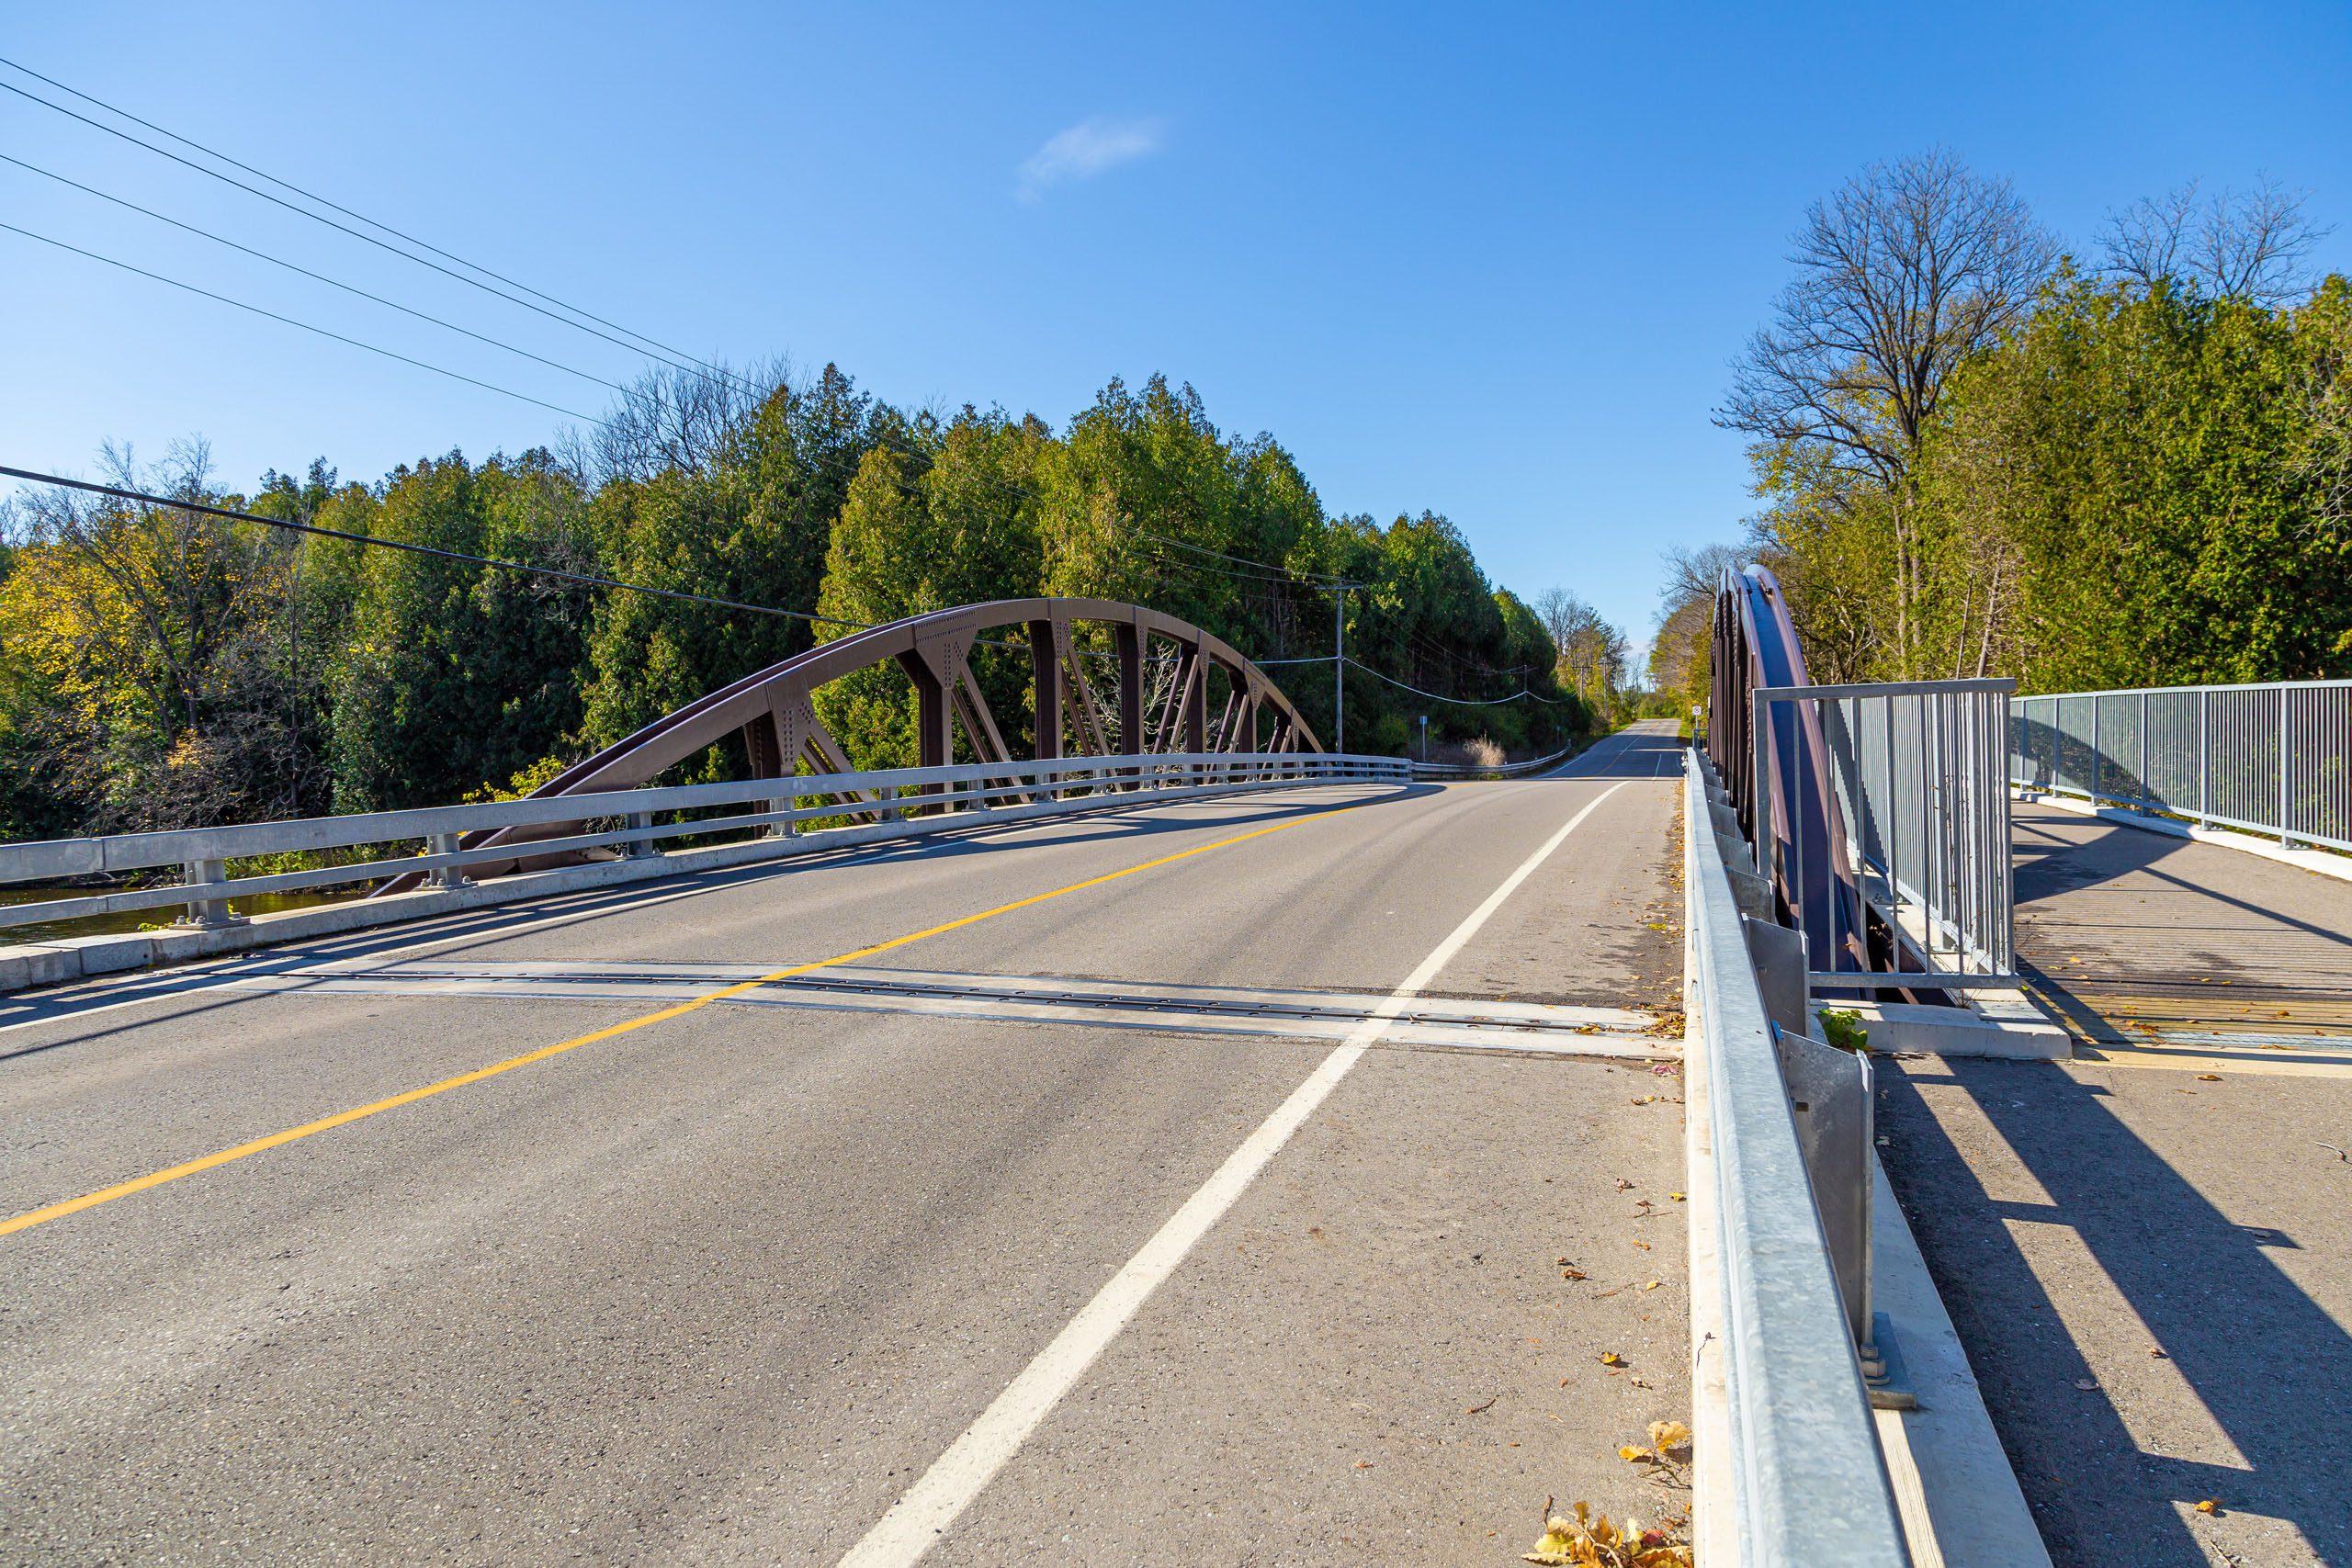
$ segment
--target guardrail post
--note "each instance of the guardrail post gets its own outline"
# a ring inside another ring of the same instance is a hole
[[[473,885],[461,866],[444,865],[435,868],[428,875],[428,882],[433,886],[448,890],[460,889]],[[458,853],[461,846],[461,834],[455,831],[427,835],[426,845],[428,853],[435,856]]]
[[[244,917],[235,914],[227,901],[219,899],[191,899],[185,905],[185,914],[174,924],[192,928],[217,928],[244,923]],[[220,883],[226,880],[225,862],[217,858],[184,862],[183,883],[191,886]]]
[[[628,842],[624,850],[625,858],[648,858],[658,852],[650,840],[634,839]],[[652,826],[650,813],[639,812],[626,815],[624,821],[626,829],[632,831],[649,829]]]

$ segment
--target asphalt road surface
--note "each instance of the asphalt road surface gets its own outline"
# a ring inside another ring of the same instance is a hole
[[[1679,767],[1670,733],[1619,736],[1553,780],[1264,795],[1116,813],[539,903],[0,1001],[0,1561],[28,1563],[226,1562],[1514,1562],[1552,1495],[1656,1517],[1671,1505],[1615,1457],[1653,1418],[1689,1418],[1678,1055],[1679,904],[1668,874]]]

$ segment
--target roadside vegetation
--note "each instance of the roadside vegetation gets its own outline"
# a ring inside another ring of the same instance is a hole
[[[1932,152],[1866,170],[1805,213],[1789,256],[1795,275],[1740,356],[1717,423],[1747,435],[1758,509],[1741,541],[1673,557],[1650,671],[1653,685],[1703,702],[1710,599],[1721,567],[1757,558],[1780,575],[1816,682],[2014,675],[2024,692],[2339,677],[2352,672],[2352,286],[2308,265],[2324,233],[2306,222],[2300,198],[2269,184],[2233,193],[2190,186],[2116,209],[2102,232],[2070,249],[2042,228],[2010,186]]]
[[[1574,596],[1557,589],[1531,604],[1488,581],[1457,526],[1442,515],[1332,515],[1276,440],[1221,434],[1190,387],[1113,382],[1064,428],[969,405],[950,415],[890,407],[829,366],[822,373],[664,371],[642,382],[594,428],[544,448],[473,462],[454,449],[361,484],[320,460],[243,491],[221,483],[201,442],[180,443],[155,465],[110,446],[96,477],[130,488],[388,540],[800,614],[800,619],[622,591],[39,487],[0,514],[0,838],[19,839],[400,807],[510,795],[710,690],[855,626],[963,603],[1046,593],[1146,603],[1193,621],[1263,661],[1326,740],[1332,733],[1333,580],[1345,581],[1348,748],[1398,755],[1428,741],[1530,757],[1611,727],[1627,715],[1625,637]],[[863,766],[913,762],[913,692],[892,671],[826,688],[821,715]],[[975,650],[999,716],[1027,709],[1025,657]],[[682,782],[741,776],[747,760],[723,746],[679,772]]]

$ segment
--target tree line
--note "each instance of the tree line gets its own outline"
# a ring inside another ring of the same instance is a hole
[[[1530,604],[1488,581],[1458,527],[1442,515],[1332,515],[1278,442],[1221,434],[1191,387],[1113,382],[1062,429],[999,410],[907,411],[877,400],[831,366],[805,380],[775,367],[651,374],[599,423],[548,447],[472,462],[455,450],[362,484],[316,460],[300,476],[271,471],[249,493],[221,487],[201,442],[181,442],[152,466],[109,446],[99,465],[111,484],[424,549],[403,552],[162,506],[31,487],[0,519],[0,838],[16,839],[447,803],[486,790],[517,790],[704,694],[853,627],[964,603],[1049,593],[1149,604],[1226,638],[1268,669],[1329,744],[1333,732],[1334,598],[1344,619],[1349,749],[1404,753],[1426,712],[1433,741],[1485,739],[1519,755],[1553,750],[1608,720],[1624,642],[1564,592]],[[913,691],[894,670],[822,690],[820,714],[862,766],[914,761]],[[1027,709],[1025,659],[978,661],[999,715]],[[739,776],[747,761],[722,746],[679,773],[682,781]],[[465,558],[569,572],[691,597],[620,590]]]
[[[1937,152],[1871,168],[1807,210],[1790,257],[1796,273],[1739,357],[1717,423],[1746,434],[1758,508],[1740,543],[1672,557],[1652,673],[1661,685],[1704,695],[1706,607],[1721,566],[1758,558],[1780,575],[1816,682],[2014,675],[2023,691],[2343,677],[2352,664],[2352,284],[2308,266],[2324,234],[2277,185],[2208,194],[2193,185],[2117,210],[2092,244],[2068,249],[2043,229],[2011,186]]]

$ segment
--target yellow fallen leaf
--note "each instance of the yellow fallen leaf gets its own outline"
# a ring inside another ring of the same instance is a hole
[[[2195,1511],[2207,1515],[2214,1515],[2220,1513],[2222,1506],[2217,1498],[2206,1498],[2195,1504]]]
[[[1662,1281],[1657,1280],[1652,1280],[1643,1284],[1642,1291],[1648,1292],[1660,1287]]]
[[[1624,1364],[1622,1357],[1614,1351],[1603,1352],[1599,1358],[1600,1364],[1610,1366],[1620,1366]]]
[[[1670,1191],[1668,1195],[1669,1201],[1685,1201],[1685,1194],[1678,1191]]]
[[[1620,1447],[1619,1452],[1621,1459],[1630,1462],[1640,1461],[1649,1450],[1628,1445]]]
[[[1637,1238],[1633,1241],[1634,1246],[1644,1250],[1651,1249],[1650,1245],[1645,1241]]]

